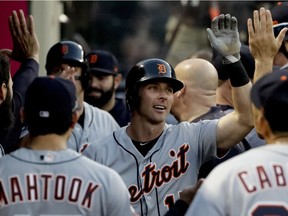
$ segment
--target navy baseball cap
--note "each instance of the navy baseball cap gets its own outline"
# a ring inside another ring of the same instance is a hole
[[[284,2],[278,1],[280,2],[276,2],[276,3],[270,10],[272,16],[273,22],[274,25],[285,22],[288,22],[288,12],[287,14],[288,6],[288,2]]]
[[[273,21],[273,29],[275,37],[277,37],[279,33],[284,27],[288,27],[288,2],[280,2],[282,1],[278,2],[270,9]],[[288,34],[286,34],[284,40],[288,40]]]
[[[94,50],[94,51],[87,53],[86,58],[91,74],[96,75],[117,75],[119,70],[119,65],[118,61],[115,56],[111,53],[107,51],[101,50]]]
[[[76,90],[74,84],[69,80],[64,79],[60,77],[49,76],[45,77],[37,77],[29,86],[27,90],[26,95],[24,106],[25,116],[25,121],[27,124],[30,134],[35,136],[39,135],[52,134],[50,133],[62,134],[67,131],[70,126],[72,122],[72,114],[78,107],[76,95]]]
[[[258,109],[263,108],[265,117],[269,123],[270,126],[273,131],[288,131],[288,123],[287,125],[288,117],[287,113],[288,107],[288,70],[277,70],[266,75],[258,80],[253,86],[251,92],[251,98],[252,102]]]

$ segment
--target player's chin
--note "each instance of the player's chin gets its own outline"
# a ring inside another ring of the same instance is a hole
[[[159,113],[161,114],[158,113],[153,116],[153,119],[155,123],[162,123],[164,120],[165,122],[168,115],[166,112],[164,113]]]

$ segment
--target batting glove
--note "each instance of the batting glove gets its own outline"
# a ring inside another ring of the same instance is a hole
[[[222,60],[223,64],[229,64],[234,63],[240,60],[240,51],[241,43],[239,38],[239,34],[237,24],[238,26],[236,17],[232,16],[232,18],[230,14],[223,15],[225,14],[221,14],[213,19],[211,23],[211,29],[207,27],[207,32],[209,41],[212,47],[222,56]]]

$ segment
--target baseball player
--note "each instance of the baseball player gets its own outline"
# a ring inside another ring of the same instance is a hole
[[[173,102],[173,95],[183,88],[183,83],[175,78],[175,73],[171,65],[162,59],[153,58],[141,61],[132,67],[127,76],[125,85],[127,105],[132,113],[131,123],[127,126],[117,130],[95,145],[91,144],[83,153],[85,155],[97,161],[114,169],[120,174],[129,190],[131,197],[130,201],[138,214],[155,216],[165,214],[169,208],[179,196],[182,189],[197,182],[198,173],[200,165],[211,157],[216,156],[217,148],[227,150],[241,140],[252,128],[253,124],[250,109],[249,93],[251,88],[251,84],[246,74],[241,70],[235,70],[231,76],[232,87],[235,110],[231,113],[218,120],[203,121],[196,123],[182,122],[176,125],[167,125],[165,121]],[[224,45],[223,57],[234,61],[237,57],[231,57],[231,51],[235,52],[235,34],[237,21],[235,17],[221,15],[212,25],[212,29],[217,32],[217,37],[211,38],[215,43]],[[218,29],[219,21],[224,28]]]
[[[9,21],[10,32],[13,43],[13,50],[7,49],[1,49],[0,71],[0,85],[1,83],[0,97],[0,157],[5,154],[9,153],[19,148],[19,144],[21,136],[22,132],[28,132],[20,117],[20,110],[23,105],[27,88],[32,81],[38,76],[39,68],[39,52],[40,48],[36,33],[35,33],[33,17],[29,16],[26,21],[25,15],[22,10],[18,11],[12,11]],[[15,60],[22,64],[12,78],[11,76],[10,71],[10,63],[8,58]],[[2,31],[6,31],[3,28]]]
[[[84,60],[84,53],[82,47],[74,41],[61,41],[52,46],[47,54],[46,65],[47,74],[59,76],[72,80],[76,86],[77,92],[77,98],[82,111],[81,110],[81,115],[76,125],[68,142],[68,147],[81,153],[91,142],[101,138],[119,128],[118,124],[111,115],[107,112],[84,102],[84,90],[89,86],[90,73]]]
[[[67,148],[67,140],[79,116],[79,109],[76,97],[75,86],[71,81],[58,77],[39,77],[34,80],[27,90],[26,99],[24,106],[24,120],[27,124],[30,136],[30,140],[28,145],[13,152],[0,159],[0,187],[1,196],[0,215],[85,215],[89,216],[102,215],[110,216],[115,215],[132,215],[129,198],[130,196],[124,183],[120,176],[113,170],[95,162],[70,149]]]
[[[115,56],[111,53],[107,51],[103,50],[94,50],[86,54],[87,61],[91,75],[89,86],[84,93],[84,100],[88,103],[101,109],[105,110],[111,114],[120,126],[126,126],[130,121],[130,112],[126,108],[124,100],[120,97],[116,97],[116,91],[120,84],[122,79],[122,75],[119,71],[119,65],[118,61]]]
[[[287,215],[287,197],[288,193],[285,189],[287,180],[287,129],[287,117],[286,112],[288,105],[287,91],[288,89],[288,72],[283,70],[270,73],[272,71],[273,59],[281,45],[287,29],[283,29],[275,40],[272,28],[272,20],[270,11],[263,8],[253,13],[254,21],[252,26],[252,20],[248,18],[249,46],[255,61],[254,85],[251,92],[252,107],[256,131],[265,138],[267,145],[252,149],[221,164],[212,171],[201,186],[188,210],[186,215],[202,215],[225,216],[269,215]]]

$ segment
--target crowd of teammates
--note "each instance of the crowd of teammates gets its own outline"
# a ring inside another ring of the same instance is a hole
[[[285,34],[287,30],[286,17],[281,10],[288,8],[284,2],[271,11],[262,8],[253,12],[253,19],[248,19],[249,47],[241,46],[236,17],[229,14],[221,14],[213,19],[207,33],[213,52],[217,53],[219,62],[193,58],[181,62],[174,68],[163,59],[151,58],[136,63],[127,74],[125,84],[125,101],[116,97],[116,91],[122,79],[116,57],[108,51],[96,50],[86,54],[80,44],[73,41],[60,41],[51,47],[46,58],[47,77],[38,77],[40,44],[35,33],[33,17],[26,18],[22,10],[13,12],[9,18],[9,25],[13,43],[13,50],[2,49],[0,56],[1,89],[0,94],[0,143],[1,157],[0,161],[1,215],[25,214],[32,215],[44,214],[87,215],[210,215],[287,214],[285,205],[271,208],[275,202],[287,202],[285,165],[287,134],[285,111],[288,106],[288,98],[284,92],[288,89],[287,54]],[[249,72],[244,62],[243,47],[249,50],[254,62],[253,72]],[[9,58],[21,62],[21,67],[11,79]],[[172,125],[165,122],[170,111],[180,123]],[[240,207],[226,201],[228,196],[232,200],[239,200]],[[220,86],[218,81],[223,73],[225,78]],[[268,196],[276,190],[278,196]],[[200,166],[210,161],[206,168]]]

